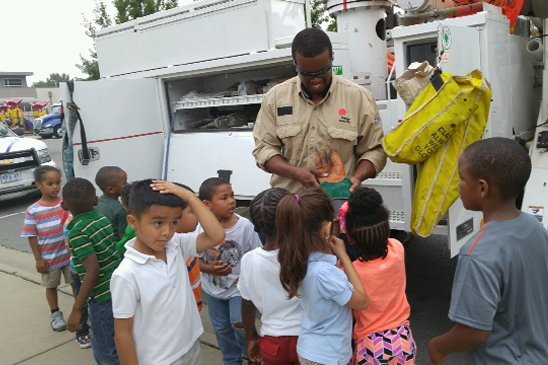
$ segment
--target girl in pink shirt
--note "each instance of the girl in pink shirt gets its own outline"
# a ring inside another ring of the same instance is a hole
[[[348,201],[348,208],[340,212],[349,242],[354,245],[359,256],[353,264],[369,296],[369,305],[365,310],[353,312],[356,323],[354,330],[354,338],[356,345],[352,363],[361,365],[394,364],[415,364],[416,346],[409,324],[410,307],[405,294],[406,284],[404,253],[403,245],[397,240],[389,237],[390,231],[388,220],[389,213],[383,205],[382,197],[375,189],[363,187],[353,193]]]

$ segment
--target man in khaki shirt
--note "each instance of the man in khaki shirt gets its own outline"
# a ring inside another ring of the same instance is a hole
[[[382,147],[383,131],[375,100],[372,94],[363,87],[332,74],[332,45],[326,33],[316,28],[308,28],[296,34],[292,46],[292,55],[299,75],[276,86],[266,94],[256,121],[253,133],[256,145],[253,154],[259,167],[272,174],[271,186],[284,188],[293,193],[299,192],[308,187],[319,187],[318,179],[328,177],[318,169],[315,161],[319,152],[327,148],[337,152],[343,160],[346,173],[352,184],[351,191],[359,186],[365,179],[375,177],[386,165],[386,155]]]

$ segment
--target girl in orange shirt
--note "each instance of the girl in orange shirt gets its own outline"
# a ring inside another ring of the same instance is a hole
[[[416,346],[409,324],[410,307],[405,294],[406,284],[404,247],[397,239],[389,238],[390,230],[388,219],[389,213],[383,205],[382,197],[375,189],[363,187],[353,193],[348,201],[348,208],[341,211],[340,216],[350,243],[354,245],[359,256],[353,264],[369,296],[369,305],[365,310],[353,312],[355,318],[354,337],[356,347],[353,358],[353,363],[363,365],[392,364],[415,364]]]

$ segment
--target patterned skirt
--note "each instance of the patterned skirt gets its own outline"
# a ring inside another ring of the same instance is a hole
[[[403,325],[396,328],[371,334],[357,342],[353,360],[353,365],[414,365],[416,354],[416,344],[411,331],[408,325]]]

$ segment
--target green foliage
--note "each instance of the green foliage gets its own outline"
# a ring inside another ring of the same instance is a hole
[[[76,66],[83,74],[88,76],[83,80],[96,80],[100,78],[99,68],[97,58],[97,54],[94,49],[90,49],[89,52],[90,58],[86,59],[82,54],[79,55],[81,63],[76,65]]]
[[[337,31],[337,26],[335,18],[330,17],[326,10],[326,4],[320,0],[311,0],[311,18],[312,26],[319,26],[323,28],[327,23],[327,31]]]
[[[137,18],[155,13],[159,11],[173,8],[178,6],[178,0],[113,0],[112,2],[116,11],[116,15],[113,20],[117,25]],[[93,12],[93,20],[91,21],[84,17],[83,25],[86,29],[86,35],[95,39],[96,31],[110,26],[114,23],[111,17],[107,12],[107,8],[103,0],[97,0],[95,8]],[[89,49],[89,58],[86,58],[80,54],[80,58],[81,64],[75,65],[81,72],[87,76],[84,80],[95,80],[100,78],[98,63],[97,58],[97,53],[95,49]]]
[[[98,30],[111,26],[113,22],[108,13],[106,5],[102,0],[97,0],[93,13],[93,20],[91,21],[84,17],[83,24],[82,24],[86,30],[85,34],[91,38],[95,38],[96,32]],[[81,63],[75,66],[86,76],[83,80],[96,80],[100,78],[96,49],[94,48],[89,50],[89,58],[85,58],[82,54],[79,55]]]
[[[336,19],[331,18],[326,31],[337,32],[337,24]]]
[[[54,87],[58,87],[59,83],[62,82],[69,81],[71,77],[67,74],[63,73],[62,74],[56,73],[51,73],[48,78],[44,81],[40,81],[32,83],[32,87],[39,88]]]
[[[155,13],[159,11],[173,8],[178,6],[177,0],[114,0],[113,3],[117,13],[115,20],[117,24],[120,24],[137,18]]]

